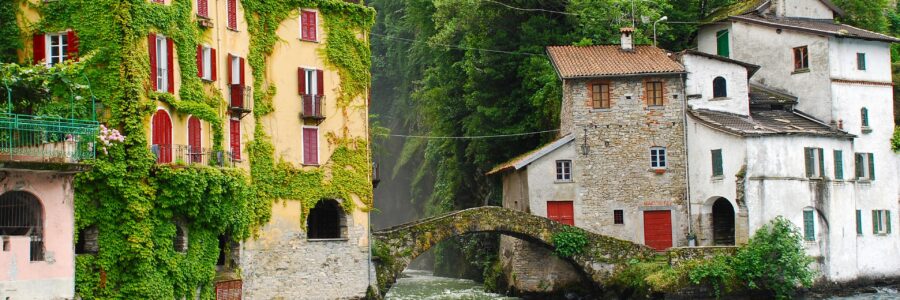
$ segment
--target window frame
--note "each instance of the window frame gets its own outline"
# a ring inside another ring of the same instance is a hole
[[[844,170],[843,155],[843,151],[838,149],[833,150],[834,172],[834,180],[844,180]]]
[[[312,9],[300,9],[299,24],[300,32],[300,40],[304,41],[313,42],[319,42],[319,33],[318,10]],[[304,23],[307,19],[307,14],[312,14],[313,18],[312,25],[313,29],[312,38],[305,36],[306,31],[304,29],[305,24]]]
[[[716,99],[727,98],[728,96],[727,80],[722,76],[718,76],[713,79],[713,96],[712,98]]]
[[[68,32],[58,32],[56,33],[50,33],[44,34],[45,42],[45,64],[48,66],[52,66],[58,63],[63,63],[69,59],[68,52],[69,44],[72,42],[68,40]],[[53,49],[55,48],[59,51],[59,55],[55,56],[53,54]],[[56,40],[60,43],[57,45],[53,45],[54,38],[59,38]],[[54,59],[58,59],[59,60],[54,62]]]
[[[555,160],[556,170],[556,182],[573,182],[572,171],[572,160]]]
[[[593,81],[588,84],[588,91],[590,96],[591,104],[591,109],[610,109],[612,101],[611,96],[611,83],[608,81]],[[600,91],[599,92],[594,90],[595,87],[599,87]],[[604,86],[606,89],[605,93],[603,90]],[[599,95],[600,99],[595,98]]]
[[[874,154],[872,153],[859,152],[854,154],[855,160],[856,173],[855,176],[858,181],[871,181],[875,180],[874,167]]]
[[[794,47],[793,50],[794,72],[809,70],[809,52],[808,45],[803,45],[805,46]]]
[[[305,81],[305,95],[318,95],[318,82],[317,69],[304,67]]]
[[[869,117],[868,110],[865,106],[860,109],[861,127],[863,130],[871,128],[870,127],[870,122]]]
[[[815,227],[816,219],[815,214],[815,210],[808,207],[803,209],[803,237],[804,241],[809,242],[813,242],[816,240]]]
[[[212,63],[213,65],[212,48],[207,45],[202,45],[201,50],[201,58],[202,74],[201,79],[208,81],[212,81]]]
[[[238,0],[226,0],[226,29],[233,31],[238,31],[239,22],[239,18],[237,16],[237,12],[239,4],[238,5]],[[233,9],[229,9],[229,2],[234,2]],[[233,15],[234,22],[232,25],[232,16]]]
[[[156,57],[156,68],[157,92],[168,92],[168,54],[167,46],[168,38],[161,34],[156,34],[156,41],[155,45]]]
[[[304,125],[301,129],[301,160],[303,165],[308,166],[319,166],[321,163],[321,156],[320,152],[321,146],[320,130],[319,126],[314,126]],[[316,133],[316,162],[307,162],[305,154],[307,145],[305,142],[305,129],[315,129]]]
[[[662,80],[650,80],[645,83],[645,89],[646,105],[649,107],[660,107],[664,106],[665,102],[664,83]]]
[[[718,149],[712,149],[711,152],[712,174],[712,177],[718,177],[716,178],[724,177],[724,158],[722,148]],[[718,165],[717,162],[717,157],[718,159]]]
[[[865,71],[867,70],[866,59],[866,54],[861,52],[857,52],[859,53],[856,53],[856,60],[857,70],[861,71]]]
[[[892,228],[890,212],[889,210],[872,210],[873,235],[887,235],[891,233],[891,226]]]
[[[651,169],[658,170],[662,170],[667,169],[668,164],[667,163],[667,151],[666,147],[659,146],[655,146],[650,148],[650,165]]]
[[[806,177],[812,179],[819,179],[824,178],[825,173],[824,164],[824,151],[822,148],[814,147],[804,147],[804,159],[805,165]]]
[[[624,210],[620,209],[616,209],[614,210],[613,211],[613,224],[616,225],[624,225]]]

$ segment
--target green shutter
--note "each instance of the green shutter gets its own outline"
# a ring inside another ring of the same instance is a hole
[[[834,173],[835,171],[834,178],[837,179],[843,179],[843,170],[842,151],[840,150],[834,150],[834,169],[835,167]]]
[[[810,241],[815,241],[815,234],[813,218],[814,216],[812,210],[804,210],[804,234],[805,240]]]
[[[864,169],[862,165],[863,163],[862,154],[860,153],[855,153],[854,158],[855,156],[855,177],[858,179],[864,177],[863,169]]]
[[[866,63],[865,54],[863,53],[857,53],[857,60],[858,70],[866,70]]]
[[[730,56],[729,38],[729,34],[728,30],[721,30],[716,33],[717,39],[717,53],[719,56],[728,57]]]
[[[712,150],[712,168],[713,176],[723,176],[723,165],[722,150],[720,149],[715,149],[717,150]]]
[[[861,221],[862,215],[861,210],[856,210],[856,230],[858,235],[863,235],[862,223],[862,219]]]
[[[890,210],[885,210],[885,218],[887,218],[885,223],[886,223],[887,228],[886,229],[886,233],[890,234],[892,230],[891,221],[891,217]]]
[[[879,215],[877,210],[872,210],[872,218],[873,230],[873,234],[877,234],[878,233],[879,221]]]
[[[824,151],[822,148],[818,148],[813,150],[818,152],[819,167],[819,176],[817,176],[823,178],[825,177],[824,164]]]
[[[868,153],[869,176],[870,181],[871,180],[875,180],[875,171],[874,158],[874,154]]]
[[[806,170],[806,176],[808,177],[812,177],[813,175],[814,164],[812,154],[813,149],[811,148],[804,148],[804,154]]]

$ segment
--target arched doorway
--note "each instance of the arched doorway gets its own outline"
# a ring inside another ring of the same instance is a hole
[[[329,199],[324,199],[317,202],[314,208],[310,210],[307,220],[307,239],[335,239],[346,238],[346,224],[345,215],[340,205],[337,201]]]
[[[719,198],[714,202],[713,207],[712,219],[713,227],[713,240],[715,245],[735,245],[735,212],[731,202],[724,198]]]
[[[9,236],[28,236],[31,238],[30,249],[30,261],[44,261],[43,232],[43,207],[39,200],[33,195],[29,193],[20,191],[12,191],[3,194],[0,198],[0,235]]]
[[[158,151],[157,156],[157,163],[168,163],[172,162],[172,124],[169,115],[165,110],[160,109],[152,116],[152,145],[154,145]]]

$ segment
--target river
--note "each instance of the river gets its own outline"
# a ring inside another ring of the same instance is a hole
[[[399,279],[386,295],[386,300],[480,300],[497,299],[510,300],[519,298],[505,296],[498,294],[486,292],[480,283],[471,280],[440,277],[434,276],[431,271],[409,269],[403,272],[403,277]],[[815,297],[803,297],[799,299],[849,300],[895,300],[900,299],[899,287],[877,287],[868,289],[864,292],[857,292],[851,295],[841,296]]]

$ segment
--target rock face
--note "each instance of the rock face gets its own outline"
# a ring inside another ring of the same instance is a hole
[[[378,231],[372,234],[374,248],[374,262],[377,274],[379,293],[384,294],[391,287],[400,273],[418,256],[440,242],[450,237],[472,233],[487,232],[499,233],[553,250],[553,235],[568,226],[540,217],[524,212],[498,207],[479,207],[456,212]],[[588,243],[582,254],[565,259],[582,271],[592,281],[597,285],[602,286],[616,265],[625,263],[632,258],[641,258],[653,256],[653,250],[645,246],[601,235],[586,232]]]

